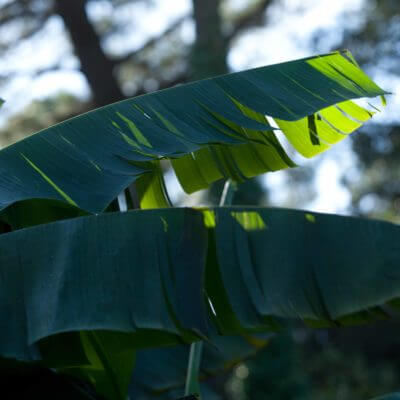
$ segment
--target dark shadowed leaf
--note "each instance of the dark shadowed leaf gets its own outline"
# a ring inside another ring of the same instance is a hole
[[[0,356],[29,361],[37,360],[70,374],[85,377],[110,398],[120,399],[127,387],[135,350],[156,346],[186,343],[202,338],[212,343],[216,327],[220,333],[247,334],[253,332],[266,332],[279,327],[281,321],[299,319],[312,326],[322,326],[356,324],[387,317],[397,311],[400,294],[400,227],[391,223],[281,209],[223,207],[210,209],[173,209],[134,211],[76,218],[0,234]],[[118,395],[109,393],[111,382]]]

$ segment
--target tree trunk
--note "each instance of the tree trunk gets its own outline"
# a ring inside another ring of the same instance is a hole
[[[55,10],[61,17],[70,35],[71,41],[74,47],[75,53],[80,60],[81,70],[85,76],[89,84],[95,105],[101,106],[123,99],[124,96],[113,73],[113,63],[105,54],[100,45],[100,40],[88,18],[85,7],[86,5],[86,0],[57,0],[55,3]]]
[[[220,0],[193,0],[193,13],[196,29],[196,39],[191,54],[191,79],[203,79],[214,75],[223,74],[227,72],[226,56],[227,50],[221,29],[221,17],[219,12]]]

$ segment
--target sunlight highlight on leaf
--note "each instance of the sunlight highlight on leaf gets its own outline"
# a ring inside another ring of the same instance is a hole
[[[265,173],[296,166],[279,141],[266,116],[273,119],[295,149],[305,157],[312,157],[330,148],[368,120],[374,114],[349,101],[356,98],[381,96],[386,94],[361,71],[347,52],[335,52],[329,54],[238,72],[179,86],[112,104],[63,122],[0,151],[0,209],[17,202],[33,198],[62,199],[88,212],[101,213],[121,191],[136,180],[154,182],[149,187],[153,192],[153,205],[162,203],[161,177],[149,177],[148,162],[169,159],[184,190],[190,193],[206,188],[218,179],[228,179],[238,182]],[[24,165],[14,160],[21,154],[39,164],[43,183],[32,178],[32,165],[27,161]]]

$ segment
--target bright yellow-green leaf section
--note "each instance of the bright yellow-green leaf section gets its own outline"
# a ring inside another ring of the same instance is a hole
[[[34,198],[55,199],[75,205],[88,212],[101,213],[120,192],[134,181],[138,181],[142,207],[164,207],[168,205],[161,171],[156,166],[160,160],[169,159],[183,189],[189,193],[205,188],[221,178],[239,182],[260,174],[296,166],[269,122],[271,117],[297,152],[306,157],[312,157],[328,149],[366,122],[374,114],[351,101],[356,98],[381,96],[385,94],[357,65],[349,52],[334,53],[225,75],[164,90],[106,106],[56,125],[0,151],[0,208],[4,208],[15,202]]]

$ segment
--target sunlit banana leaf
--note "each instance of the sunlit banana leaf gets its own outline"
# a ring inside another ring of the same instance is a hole
[[[237,181],[266,172],[294,166],[265,117],[267,115],[274,118],[296,150],[307,157],[311,157],[341,140],[371,117],[372,113],[352,103],[350,99],[383,95],[384,91],[372,82],[358,67],[348,52],[337,52],[329,54],[240,72],[179,86],[106,106],[56,125],[0,151],[0,209],[16,202],[29,199],[55,199],[93,213],[102,212],[112,200],[134,180],[145,179],[139,186],[146,203],[159,205],[165,202],[161,178],[152,176],[158,172],[158,159],[169,158],[182,185],[188,193],[198,190],[221,178],[230,178]]]

